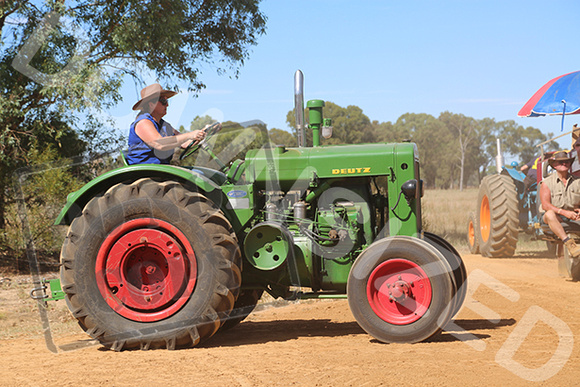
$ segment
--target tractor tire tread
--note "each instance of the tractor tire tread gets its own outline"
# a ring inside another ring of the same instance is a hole
[[[487,257],[510,257],[514,255],[517,245],[519,230],[519,209],[516,186],[509,176],[496,174],[487,176],[481,182],[478,198],[478,206],[476,214],[476,236],[481,254]],[[489,236],[486,241],[481,234],[481,203],[484,196],[488,197],[490,215]]]

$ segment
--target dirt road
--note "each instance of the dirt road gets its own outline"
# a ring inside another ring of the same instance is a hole
[[[247,386],[264,385],[397,385],[530,385],[577,385],[580,378],[580,285],[558,276],[556,260],[533,257],[508,259],[490,259],[475,255],[464,255],[469,275],[469,296],[455,320],[444,332],[427,342],[411,345],[378,343],[360,329],[350,312],[346,300],[310,301],[279,308],[270,308],[252,315],[236,328],[217,335],[201,347],[175,351],[158,350],[113,352],[91,344],[85,334],[71,324],[68,332],[55,333],[55,343],[60,346],[58,355],[49,352],[40,333],[17,334],[0,342],[0,385],[141,385],[181,385],[186,384]],[[6,303],[6,294],[0,290],[0,315],[9,320],[11,314],[1,308]],[[22,318],[20,323],[40,325],[38,319],[31,321]]]

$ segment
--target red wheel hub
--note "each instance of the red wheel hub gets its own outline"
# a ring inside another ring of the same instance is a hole
[[[379,264],[370,275],[367,284],[367,298],[372,309],[378,317],[391,324],[398,325],[410,324],[420,319],[428,309],[431,303],[432,291],[431,283],[426,274],[419,265],[409,260],[403,259],[391,259]]]
[[[158,321],[174,314],[185,304],[193,292],[196,280],[197,266],[194,252],[189,242],[180,230],[165,221],[149,218],[142,218],[129,221],[119,226],[107,236],[98,253],[96,264],[96,279],[98,288],[108,305],[121,315],[132,320],[145,322]]]

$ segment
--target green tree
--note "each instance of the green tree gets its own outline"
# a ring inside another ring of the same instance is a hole
[[[270,133],[265,124],[258,122],[253,122],[241,124],[236,122],[228,121],[222,123],[222,128],[220,132],[208,139],[211,149],[225,165],[236,159],[243,159],[247,151],[251,149],[258,149],[268,143],[272,146],[278,145],[269,140]],[[220,165],[205,151],[199,149],[192,157],[189,161],[195,165],[219,169]],[[215,122],[215,120],[208,116],[196,116],[190,125],[191,130],[202,129],[206,124]]]
[[[269,138],[272,143],[276,145],[282,145],[288,147],[293,147],[297,146],[297,141],[296,137],[292,134],[284,130],[274,128],[269,130]]]
[[[208,64],[219,73],[232,73],[236,76],[249,54],[249,47],[256,44],[258,36],[265,32],[265,18],[258,8],[259,0],[226,0],[204,1],[164,0],[114,0],[104,1],[82,0],[64,1],[60,0],[32,1],[7,0],[0,3],[0,90],[0,120],[3,124],[0,128],[0,229],[3,225],[7,186],[11,186],[11,172],[30,162],[28,151],[37,144],[41,147],[46,139],[56,145],[57,157],[66,156],[108,145],[101,140],[111,138],[102,135],[108,124],[99,117],[100,112],[109,108],[123,98],[118,91],[127,75],[143,86],[142,79],[154,76],[167,87],[177,89],[178,84],[183,83],[194,92],[205,87],[198,74]],[[65,148],[64,143],[76,135],[79,141],[75,148]]]
[[[360,107],[351,105],[345,108],[331,102],[325,102],[323,113],[324,118],[328,118],[332,119],[333,132],[331,138],[327,139],[321,137],[321,144],[331,145],[334,144],[348,144],[369,143],[377,141],[374,128],[369,118],[365,115]],[[294,110],[288,112],[286,121],[290,128],[295,128],[295,121]],[[312,129],[305,129],[306,134],[307,144],[312,145]],[[305,111],[305,118],[308,123],[308,108]]]
[[[189,130],[191,131],[196,130],[200,130],[204,128],[207,125],[213,124],[216,121],[210,116],[207,115],[203,116],[197,116],[191,121]]]
[[[474,148],[473,146],[479,136],[477,121],[471,117],[467,117],[462,114],[454,114],[447,111],[440,114],[438,120],[442,122],[455,140],[451,143],[454,149],[450,152],[459,163],[459,187],[460,191],[463,191],[464,179],[467,160]]]
[[[393,133],[397,134],[393,141],[411,141],[417,144],[421,166],[421,176],[427,187],[448,187],[452,185],[453,177],[454,160],[451,154],[449,144],[451,140],[450,135],[443,123],[431,115],[423,113],[418,114],[406,113],[398,118],[393,127]]]
[[[510,157],[521,160],[521,163],[526,163],[540,155],[540,149],[537,145],[553,137],[554,133],[549,133],[545,136],[539,129],[532,127],[525,127],[518,125],[512,120],[503,121],[498,124],[498,137],[502,143],[503,151]],[[559,149],[559,144],[553,141],[546,144],[545,150],[549,151]]]
[[[62,236],[59,229],[51,226],[62,208],[63,203],[70,192],[77,190],[83,185],[78,173],[74,173],[73,168],[65,159],[58,161],[58,153],[52,145],[39,149],[33,148],[29,150],[30,166],[19,171],[19,192],[23,194],[26,205],[26,215],[29,223],[31,239],[40,250],[54,252],[59,250],[62,242]],[[13,207],[7,214],[5,234],[7,238],[2,244],[15,250],[24,248],[27,242],[23,236],[20,222],[22,214],[18,214]]]
[[[486,118],[478,120],[479,132],[480,135],[477,139],[477,149],[473,154],[471,158],[475,164],[475,168],[473,170],[473,175],[477,175],[473,178],[474,185],[478,186],[481,180],[491,165],[495,163],[495,157],[497,153],[496,146],[496,142],[497,122],[492,118]]]
[[[332,119],[333,133],[331,138],[327,139],[321,139],[321,144],[349,144],[370,143],[375,142],[375,135],[369,118],[364,114],[362,109],[358,106],[350,105],[344,108],[331,102],[326,102],[324,109],[324,117]]]
[[[383,122],[379,123],[378,121],[374,120],[371,124],[377,140],[379,142],[398,142],[403,141],[406,134],[395,133],[394,125],[390,122]]]
[[[497,122],[491,118],[487,118],[479,121],[481,126],[487,129],[481,134],[481,150],[485,160],[481,164],[481,171],[485,174],[486,172],[495,173],[495,159],[497,155],[497,140],[499,140],[502,154],[505,160],[519,160],[519,165],[522,165],[540,155],[541,151],[537,145],[546,141],[554,136],[552,132],[545,135],[538,129],[533,127],[523,127],[512,120],[508,120]],[[555,141],[551,141],[545,145],[544,150],[549,151],[559,149],[559,144]]]

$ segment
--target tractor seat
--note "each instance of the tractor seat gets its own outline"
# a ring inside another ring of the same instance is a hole
[[[561,224],[567,234],[575,234],[580,235],[580,221],[575,221],[567,220],[569,221],[561,222]],[[541,226],[542,230],[544,234],[556,238],[555,234],[552,231],[549,227],[543,220],[543,218],[542,217]]]

